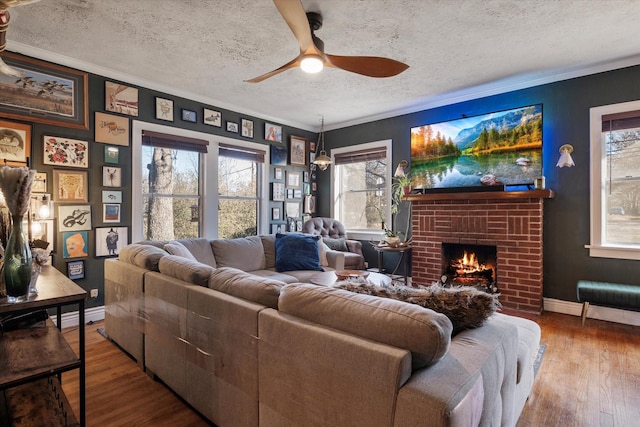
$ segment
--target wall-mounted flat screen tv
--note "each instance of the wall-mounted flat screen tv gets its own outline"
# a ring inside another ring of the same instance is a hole
[[[514,109],[438,123],[419,126],[411,129],[411,172],[414,188],[433,189],[462,188],[467,187],[532,185],[535,179],[542,175],[542,104],[538,104]]]

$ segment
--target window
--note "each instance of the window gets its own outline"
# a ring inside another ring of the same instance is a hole
[[[334,217],[344,224],[350,235],[356,238],[368,238],[365,236],[358,237],[353,234],[374,232],[380,233],[385,222],[390,227],[390,192],[391,174],[389,165],[391,141],[389,140],[341,148],[333,149],[332,153],[334,165],[332,169],[333,181]]]
[[[589,246],[590,256],[627,259],[640,259],[640,170],[637,165],[640,160],[640,101],[591,108],[591,130],[591,242]]]

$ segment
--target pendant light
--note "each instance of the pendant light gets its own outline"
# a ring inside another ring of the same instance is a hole
[[[330,157],[327,156],[324,145],[324,118],[322,115],[321,121],[321,125],[318,145],[320,149],[319,155],[314,159],[313,164],[317,166],[320,170],[325,171],[329,166],[332,162]]]

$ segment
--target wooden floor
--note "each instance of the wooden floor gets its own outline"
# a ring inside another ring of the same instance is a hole
[[[640,328],[636,327],[588,319],[585,327],[581,327],[579,317],[547,312],[535,319],[542,326],[542,342],[548,346],[531,395],[516,427],[564,426],[588,427],[595,426],[640,426]],[[139,369],[135,362],[116,346],[101,336],[96,330],[104,325],[99,322],[86,327],[87,351],[87,426],[205,426],[210,425],[162,384],[154,381]],[[63,375],[63,386],[74,409],[78,414],[77,373],[71,372]],[[65,329],[65,336],[73,345],[77,345],[77,328]]]

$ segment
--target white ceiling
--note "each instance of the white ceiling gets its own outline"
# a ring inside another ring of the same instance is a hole
[[[310,130],[318,130],[320,116],[324,114],[327,130],[529,86],[640,63],[640,24],[640,0],[330,0],[302,1],[306,11],[321,11],[325,25],[315,34],[325,41],[325,52],[337,55],[368,55],[389,57],[410,64],[410,69],[395,77],[380,79],[366,77],[336,69],[326,69],[318,75],[308,75],[296,68],[254,85],[243,81],[273,70],[294,58],[299,52],[297,42],[271,0],[46,0],[11,8],[11,22],[7,34],[8,50],[16,51],[219,107]]]

